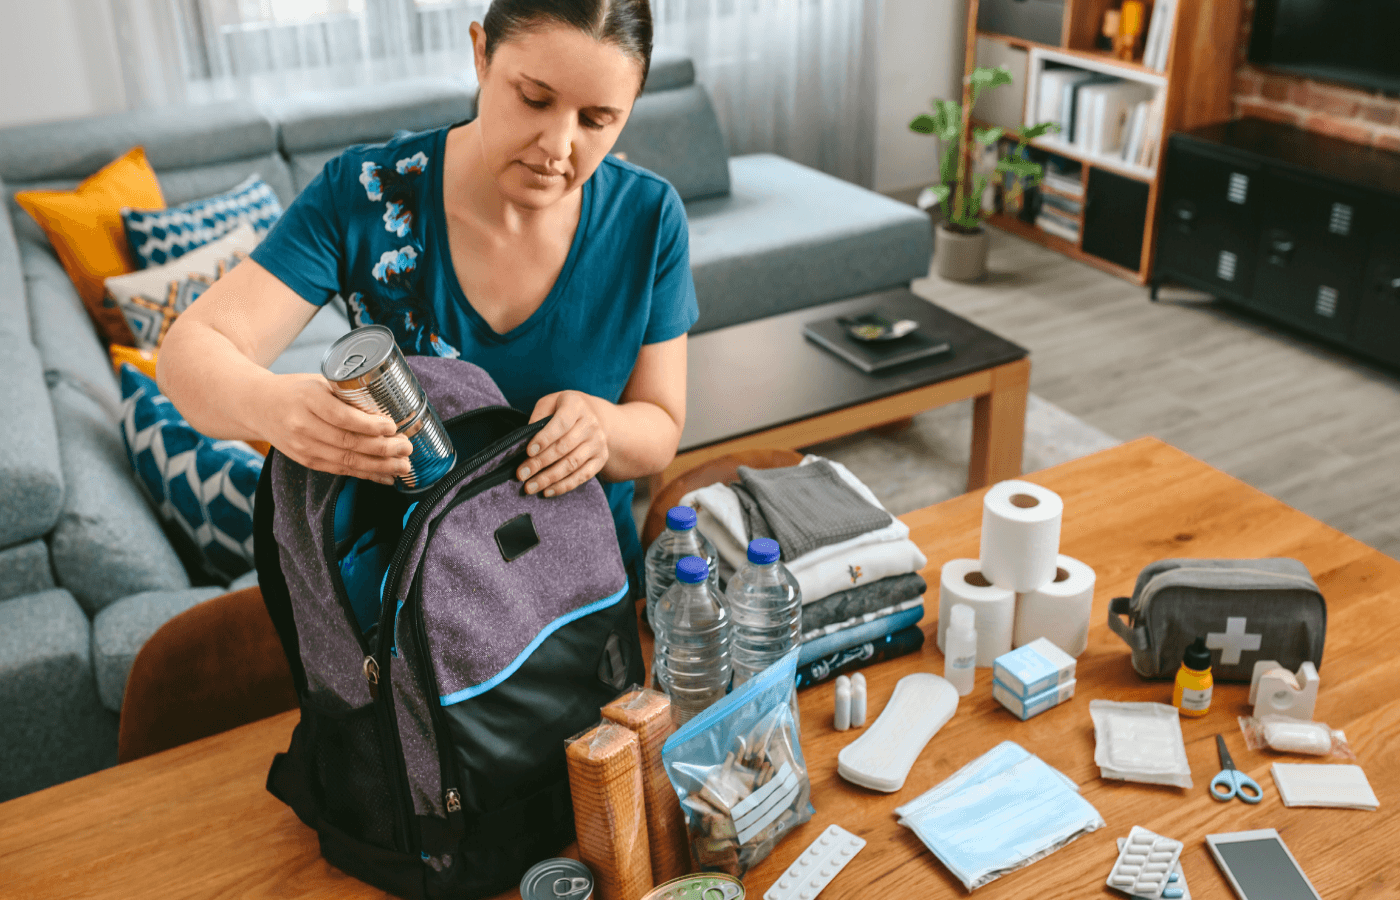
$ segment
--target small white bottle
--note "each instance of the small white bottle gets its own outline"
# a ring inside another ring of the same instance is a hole
[[[850,728],[851,720],[851,682],[847,676],[841,675],[835,680],[834,707],[834,729],[838,731],[845,731]]]
[[[866,722],[867,704],[866,681],[863,673],[858,672],[851,675],[851,727],[863,727]]]
[[[956,604],[951,609],[950,620],[945,639],[944,668],[943,677],[956,689],[959,696],[965,696],[971,693],[974,683],[977,648],[977,635],[974,610],[966,604]]]

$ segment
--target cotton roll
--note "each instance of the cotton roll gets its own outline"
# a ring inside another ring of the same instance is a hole
[[[1014,645],[1020,647],[1040,637],[1046,638],[1076,659],[1086,648],[1096,580],[1095,572],[1091,567],[1071,557],[1060,555],[1056,559],[1055,578],[1037,590],[1018,594],[1015,624]]]
[[[1062,499],[1052,491],[1032,483],[1009,479],[995,485],[985,494],[981,535],[980,558],[983,574],[995,585],[1019,593],[1035,591],[1055,578],[1063,507]]]
[[[946,633],[953,606],[961,603],[973,608],[977,633],[977,667],[992,667],[995,658],[1011,650],[1015,616],[1016,596],[1013,591],[992,584],[985,575],[978,560],[966,559],[954,559],[944,564],[941,571],[937,640],[940,651],[944,650]]]

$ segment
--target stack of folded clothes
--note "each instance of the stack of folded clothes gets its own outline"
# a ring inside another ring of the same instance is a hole
[[[909,528],[886,511],[866,485],[839,463],[809,455],[798,466],[776,469],[740,468],[738,482],[713,484],[689,493],[680,501],[697,509],[697,526],[714,545],[721,559],[721,579],[743,564],[749,540],[766,536],[779,542],[783,562],[801,587],[803,644],[799,657],[798,687],[825,681],[855,668],[917,650],[922,644],[923,595],[928,585],[917,573],[928,561],[909,537]]]

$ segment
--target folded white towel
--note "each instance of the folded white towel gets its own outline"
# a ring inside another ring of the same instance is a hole
[[[785,564],[800,584],[804,604],[817,601],[833,593],[884,578],[919,571],[927,565],[927,559],[908,537],[909,527],[893,517],[890,525],[838,543],[819,548]],[[717,483],[687,493],[679,502],[697,509],[697,526],[715,546],[718,553],[736,569],[745,564],[748,539],[738,498],[726,484]],[[840,463],[828,461],[843,479],[874,506],[884,509],[869,488]],[[801,463],[807,464],[822,458],[808,454]]]

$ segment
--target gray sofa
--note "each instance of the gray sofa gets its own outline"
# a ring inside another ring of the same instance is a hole
[[[236,102],[0,129],[0,176],[9,215],[0,215],[0,576],[0,801],[114,764],[117,722],[128,670],[142,644],[169,618],[230,588],[193,585],[128,466],[118,428],[120,394],[106,354],[69,280],[37,224],[12,202],[15,190],[70,187],[134,145],[144,145],[170,205],[224,191],[256,171],[287,205],[328,159],[350,144],[383,140],[399,129],[422,130],[473,116],[475,84],[465,77],[415,80],[258,105]],[[784,159],[763,154],[727,158],[717,119],[688,59],[662,53],[616,150],[673,181],[687,205],[701,331],[900,284],[925,274],[931,245],[928,219],[918,211]],[[273,368],[278,371],[315,371],[325,347],[348,327],[342,309],[330,303]]]

